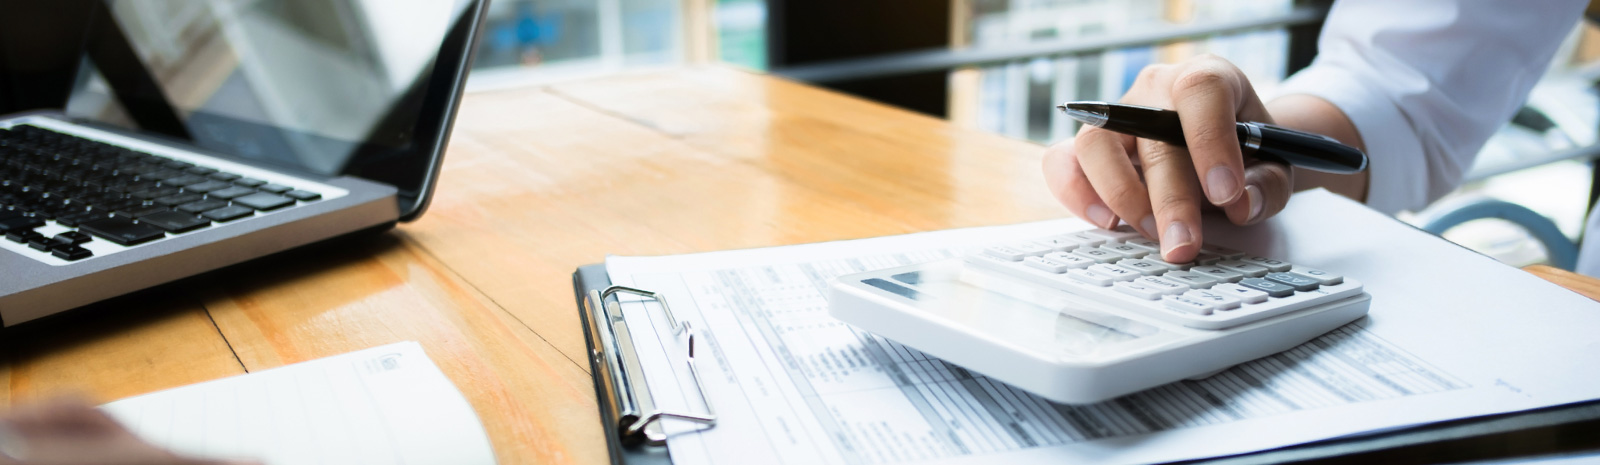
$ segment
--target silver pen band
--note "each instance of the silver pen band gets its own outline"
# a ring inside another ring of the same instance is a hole
[[[1251,122],[1243,122],[1242,125],[1247,129],[1246,134],[1246,138],[1241,142],[1242,154],[1248,156],[1254,153],[1260,149],[1262,132],[1258,124]]]

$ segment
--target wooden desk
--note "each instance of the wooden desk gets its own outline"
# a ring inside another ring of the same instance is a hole
[[[569,276],[577,266],[602,261],[606,254],[672,254],[812,242],[1057,218],[1065,213],[1046,192],[1038,170],[1040,147],[778,79],[718,67],[618,76],[539,88],[479,93],[466,97],[431,209],[421,220],[377,237],[289,253],[145,293],[106,302],[3,333],[0,402],[21,402],[71,391],[109,400],[405,340],[418,340],[476,408],[502,463],[604,463],[606,455]]]

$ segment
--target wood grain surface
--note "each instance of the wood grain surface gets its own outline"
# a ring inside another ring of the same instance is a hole
[[[606,254],[659,255],[813,242],[1047,219],[1066,215],[1045,190],[1038,168],[1042,147],[771,77],[714,66],[622,75],[534,88],[468,94],[463,103],[432,207],[420,220],[385,233],[332,241],[99,304],[1,332],[0,402],[11,404],[74,391],[100,402],[400,341],[417,340],[474,406],[502,463],[604,463],[607,458],[569,277],[576,267],[604,260]],[[1571,288],[1600,289],[1595,279],[1530,270]]]

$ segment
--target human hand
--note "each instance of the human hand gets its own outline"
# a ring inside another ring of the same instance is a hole
[[[1220,208],[1234,224],[1254,224],[1279,212],[1285,207],[1293,186],[1292,171],[1282,163],[1243,160],[1235,127],[1236,121],[1274,122],[1240,69],[1220,57],[1206,55],[1175,64],[1150,65],[1143,69],[1121,102],[1150,107],[1175,109],[1181,117],[1187,148],[1139,138],[1085,125],[1076,138],[1058,143],[1046,150],[1042,169],[1048,186],[1057,199],[1077,216],[1103,228],[1113,228],[1121,218],[1146,236],[1160,240],[1163,260],[1176,263],[1193,261],[1203,240],[1200,220],[1202,207]]]
[[[0,465],[220,465],[230,463],[181,457],[143,441],[105,413],[78,399],[64,398],[37,404],[17,407],[0,418]]]

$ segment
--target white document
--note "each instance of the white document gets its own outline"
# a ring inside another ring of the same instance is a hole
[[[1202,381],[1184,381],[1093,405],[1057,405],[849,326],[827,316],[826,292],[833,276],[951,256],[981,245],[1046,236],[1084,223],[1067,220],[775,248],[665,257],[610,257],[606,264],[612,282],[664,293],[677,316],[699,327],[697,364],[719,419],[715,428],[666,422],[672,458],[679,464],[786,463],[1060,463],[1072,460],[1111,463],[1172,461],[1235,454],[1405,426],[1600,398],[1600,304],[1420,231],[1324,190],[1297,195],[1283,214],[1256,228],[1237,228],[1220,221],[1207,223],[1207,242],[1341,273],[1363,282],[1372,299],[1369,316],[1290,351],[1248,363]],[[659,305],[632,299],[623,305],[653,395],[661,408],[697,411],[702,406],[682,361],[683,338],[670,336]]]
[[[414,342],[403,342],[130,398],[106,404],[101,408],[145,439],[177,453],[207,458],[260,460],[267,464],[494,464],[495,458],[483,427],[465,398]]]

